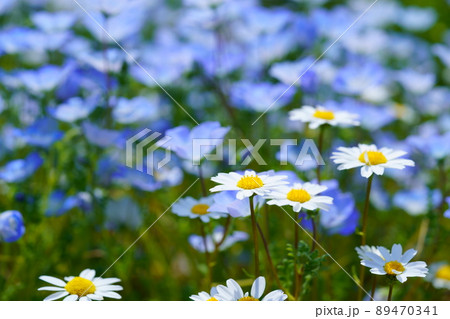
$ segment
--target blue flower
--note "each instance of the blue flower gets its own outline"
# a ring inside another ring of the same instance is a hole
[[[8,163],[0,169],[0,179],[12,183],[21,182],[25,180],[30,176],[42,165],[43,161],[42,157],[37,153],[32,153],[24,159],[14,160]]]
[[[45,213],[46,216],[60,216],[74,208],[79,208],[85,211],[89,211],[91,208],[91,198],[90,194],[85,192],[81,192],[75,195],[68,196],[61,190],[54,190],[50,195],[48,199],[47,205],[47,209]]]
[[[398,71],[396,77],[405,90],[419,95],[427,92],[432,89],[436,82],[436,76],[434,73],[430,73],[418,72],[414,70],[410,69],[403,69],[405,70]]]
[[[25,228],[23,218],[20,212],[12,210],[6,211],[0,214],[0,241],[9,242],[14,242],[18,240],[23,236],[25,232]]]
[[[265,82],[260,83],[240,82],[233,85],[231,89],[231,97],[233,101],[233,104],[241,108],[247,108],[259,112],[263,112],[270,106],[271,106],[270,110],[274,111],[286,105],[292,98],[296,90],[290,90],[283,94],[287,87],[282,84],[273,84]]]
[[[146,163],[146,159],[143,159],[143,173],[134,168],[130,168],[120,164],[116,164],[115,168],[113,163],[108,163],[114,167],[102,167],[112,171],[112,182],[122,185],[128,185],[144,191],[151,192],[165,187],[169,187],[179,185],[183,179],[183,172],[176,161],[172,160],[162,167],[157,170],[156,166],[153,170],[152,175],[147,174],[148,170]],[[165,158],[165,152],[161,150],[156,150],[153,154],[154,160],[153,164],[159,163],[163,159]],[[104,178],[102,171],[99,169],[99,175]]]
[[[157,96],[152,96],[151,98],[138,96],[132,99],[122,98],[118,99],[113,111],[113,115],[115,120],[120,123],[125,124],[144,122],[157,118],[158,112],[158,104],[159,100]]]
[[[104,129],[101,128],[96,125],[89,122],[83,122],[82,127],[83,131],[88,141],[93,144],[102,147],[107,147],[124,145],[123,140],[123,134],[119,131]]]
[[[339,108],[348,112],[358,114],[360,122],[360,126],[370,131],[376,131],[387,125],[391,123],[396,119],[395,114],[391,109],[386,106],[380,105],[374,105],[349,98],[344,98],[341,102],[331,101],[324,103],[325,108],[331,107],[330,108],[334,107]]]
[[[449,218],[450,218],[450,196],[448,197],[446,197],[446,202],[449,207],[448,208],[444,213],[444,217]]]
[[[277,79],[288,86],[292,85],[295,82],[297,86],[299,86],[306,92],[315,92],[317,88],[318,84],[318,78],[312,67],[309,71],[308,68],[312,65],[314,61],[314,57],[307,57],[303,59],[293,62],[282,62],[276,63],[270,68],[269,73],[271,76]],[[300,75],[302,77],[299,79]]]
[[[441,203],[442,197],[440,190],[431,190],[424,186],[420,186],[415,188],[407,190],[401,190],[396,193],[393,198],[393,204],[398,207],[404,210],[409,214],[413,216],[426,214],[430,207],[435,208]]]
[[[227,236],[223,242],[219,247],[219,250],[222,251],[232,246],[236,243],[248,240],[249,236],[247,233],[240,231],[234,231],[227,235]],[[207,251],[211,253],[215,251],[215,245],[221,241],[223,237],[224,228],[221,226],[217,226],[213,231],[212,235],[206,235],[206,245]],[[194,249],[200,252],[205,252],[205,242],[202,236],[196,235],[191,235],[188,239],[189,243]]]
[[[368,61],[362,60],[360,61],[352,62],[338,71],[333,84],[333,89],[342,94],[351,95],[358,95],[372,100],[373,96],[372,90],[376,89],[376,98],[382,101],[387,98],[387,94],[384,88],[387,78],[385,70],[378,64]]]
[[[223,191],[213,195],[213,199],[214,203],[209,207],[208,212],[214,212],[228,214],[233,217],[245,217],[250,215],[249,201],[248,198],[241,200],[236,199],[236,195],[237,191]],[[254,202],[254,208],[256,209],[264,203],[264,198],[263,200],[259,195]]]
[[[448,142],[450,139],[450,131],[443,134],[442,135],[435,131],[425,131],[425,130],[417,135],[413,135],[409,136],[406,140],[407,144],[420,151],[424,156],[432,158],[439,161],[444,159],[450,155],[450,143]]]
[[[177,154],[181,158],[187,160],[196,162],[201,160],[205,155],[210,153],[215,149],[217,145],[221,144],[225,135],[227,134],[230,128],[228,127],[221,127],[219,122],[204,122],[190,130],[185,126],[180,126],[167,130],[165,135],[171,139],[162,145],[162,147],[169,149]],[[202,140],[200,139],[209,140],[211,145],[202,145],[198,153],[199,154],[194,154],[193,146],[194,140]]]
[[[21,130],[20,136],[26,143],[30,145],[43,147],[48,148],[54,143],[59,140],[63,137],[64,133],[58,129],[58,123],[54,119],[48,118],[43,118],[38,120],[30,126],[22,131]]]
[[[67,30],[73,26],[77,19],[77,13],[68,11],[52,12],[48,12],[42,11],[40,12],[36,12],[32,14],[31,19],[36,26],[45,32],[48,33],[63,31]]]
[[[71,123],[84,118],[88,117],[93,110],[96,106],[98,102],[98,98],[95,96],[87,99],[83,99],[79,97],[74,97],[69,99],[64,103],[59,105],[55,108],[49,110],[52,116],[61,121]]]
[[[325,196],[329,196],[333,198],[333,204],[329,206],[329,211],[320,213],[320,227],[324,229],[329,234],[339,234],[345,236],[353,234],[358,226],[359,216],[359,212],[356,207],[355,201],[353,197],[350,193],[345,193],[341,192],[338,186],[338,182],[335,180],[328,180],[321,183],[329,188],[321,194]],[[301,224],[307,229],[312,230],[312,223],[310,219],[306,219],[306,214],[303,213],[298,216],[303,217]]]
[[[51,65],[47,65],[38,69],[21,71],[16,74],[17,78],[25,88],[36,94],[50,91],[54,89],[65,80],[69,72],[68,68]]]

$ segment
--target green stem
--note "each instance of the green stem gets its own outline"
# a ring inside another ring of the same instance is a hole
[[[325,126],[320,126],[319,130],[318,145],[318,150],[321,157],[322,155],[323,144],[323,140],[324,134]],[[322,183],[321,182],[321,174],[320,165],[317,163],[316,171],[318,184]]]
[[[366,243],[366,236],[367,226],[368,214],[370,198],[371,187],[373,178],[373,175],[371,175],[368,180],[364,207],[362,225],[361,241],[361,245],[364,246]],[[365,274],[365,268],[362,264],[360,267],[360,282],[361,288],[364,284]],[[360,288],[358,291],[358,300],[361,300],[363,291]]]
[[[208,270],[208,278],[207,276],[208,282],[208,287],[209,289],[212,285],[212,267],[210,259],[210,255],[207,249],[207,242],[206,235],[203,222],[199,219],[201,226],[200,228],[203,241],[205,249],[205,258]]]
[[[392,297],[393,287],[395,285],[391,284],[389,288],[388,298],[387,301],[392,301]]]
[[[254,195],[252,195],[249,199],[250,208],[252,224],[253,241],[254,245],[254,255],[255,273],[255,277],[259,277],[259,253],[258,244],[257,231],[256,216],[254,211],[253,200]]]

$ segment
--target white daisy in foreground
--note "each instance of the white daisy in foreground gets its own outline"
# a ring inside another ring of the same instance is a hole
[[[430,271],[426,279],[426,280],[431,282],[434,287],[438,289],[442,288],[450,290],[450,266],[448,263],[444,262],[436,262],[438,263],[431,264],[430,267]]]
[[[191,300],[198,301],[220,301],[214,297],[218,294],[216,287],[212,287],[214,288],[211,288],[210,293],[203,291],[197,294],[199,295],[191,295],[190,298]]]
[[[357,126],[361,123],[357,120],[359,116],[357,114],[351,113],[344,111],[333,111],[326,109],[321,106],[314,107],[312,106],[304,106],[300,108],[292,110],[289,114],[289,119],[293,121],[300,121],[305,123],[309,123],[309,127],[312,129],[315,129],[322,125],[327,124],[334,126],[341,126],[345,127],[352,126]]]
[[[381,255],[368,251],[365,252],[365,257],[361,262],[362,265],[370,268],[371,274],[395,276],[397,280],[402,283],[406,281],[408,277],[425,277],[428,272],[426,263],[422,261],[413,262],[409,262],[417,253],[415,249],[410,249],[403,254],[402,253],[402,246],[399,244],[393,244],[391,253],[390,251],[384,247],[377,247]]]
[[[270,205],[284,206],[289,205],[293,207],[294,212],[299,212],[303,208],[307,210],[315,210],[317,209],[328,210],[328,205],[332,204],[334,198],[327,196],[316,196],[327,189],[327,187],[322,185],[314,184],[308,182],[303,184],[297,183],[290,187],[283,186],[267,195],[266,198],[271,199],[267,204]]]
[[[358,147],[353,147],[349,148],[345,147],[339,147],[337,152],[333,152],[331,158],[336,164],[340,164],[337,170],[343,170],[357,167],[361,167],[361,176],[368,178],[374,173],[377,175],[383,175],[385,168],[403,169],[407,166],[414,166],[415,164],[412,160],[399,158],[407,153],[403,151],[396,151],[389,148],[385,148],[377,149],[376,145],[359,144]]]
[[[213,197],[209,196],[197,200],[191,197],[182,198],[177,202],[173,205],[172,210],[174,214],[184,217],[188,217],[192,219],[199,218],[204,222],[208,222],[212,219],[218,219],[226,215],[221,213],[215,212],[209,212],[208,210],[214,203]]]
[[[365,246],[356,247],[355,249],[360,259],[370,260],[370,255],[369,257],[366,253],[368,252],[373,253],[383,258],[382,254],[381,253],[376,246],[363,245]]]
[[[257,174],[254,171],[248,170],[242,175],[235,172],[225,173],[220,173],[216,176],[211,178],[212,181],[221,184],[210,189],[211,192],[228,191],[237,191],[236,198],[240,200],[253,195],[265,195],[280,186],[287,184],[289,182],[284,181],[288,177],[283,175],[280,176],[274,175],[268,172]]]
[[[227,286],[219,285],[217,288],[218,294],[214,297],[221,301],[259,301],[264,292],[265,288],[266,282],[264,277],[260,276],[253,282],[250,294],[247,291],[245,294],[240,286],[235,280],[231,279],[227,280]],[[281,290],[274,290],[265,296],[261,301],[284,301],[288,296]]]
[[[95,277],[95,270],[90,269],[86,269],[81,272],[79,276],[73,277],[75,276],[66,277],[62,280],[51,276],[41,276],[38,278],[55,286],[47,286],[37,289],[40,291],[56,291],[56,292],[46,297],[43,301],[50,301],[59,299],[65,297],[63,301],[84,301],[101,300],[105,297],[116,299],[121,299],[121,296],[114,291],[121,291],[123,286],[113,285],[121,280],[117,278],[110,278],[104,279],[99,277]]]

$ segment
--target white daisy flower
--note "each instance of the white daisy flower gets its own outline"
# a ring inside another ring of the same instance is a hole
[[[212,287],[210,291],[210,293],[208,293],[204,291],[201,292],[196,295],[191,295],[190,298],[191,300],[198,301],[220,301],[214,297],[218,294],[217,289],[216,287]]]
[[[213,196],[208,197],[204,197],[197,200],[191,197],[182,198],[177,202],[173,205],[172,210],[174,214],[184,217],[188,217],[192,219],[199,218],[204,222],[208,222],[212,219],[218,219],[227,215],[220,213],[207,211],[214,203]]]
[[[331,158],[336,164],[340,164],[337,170],[343,170],[357,167],[361,167],[361,176],[368,178],[374,173],[378,175],[383,175],[385,168],[403,169],[407,166],[415,166],[413,160],[398,158],[406,154],[406,152],[393,150],[389,148],[385,148],[377,149],[376,145],[359,144],[358,147],[353,147],[349,148],[345,147],[339,147],[337,152],[333,152]]]
[[[450,266],[448,263],[444,262],[436,262],[438,263],[431,264],[430,267],[430,271],[426,279],[426,280],[431,282],[434,287],[438,289],[442,288],[450,290]]]
[[[56,292],[46,297],[43,301],[50,301],[59,299],[65,297],[62,301],[84,301],[101,300],[105,297],[116,299],[121,299],[121,296],[114,291],[121,291],[123,286],[113,285],[121,280],[117,278],[110,278],[104,279],[99,277],[95,277],[95,270],[90,269],[86,269],[81,272],[79,276],[75,276],[66,277],[62,280],[51,276],[41,276],[38,278],[55,286],[47,286],[37,289],[40,291],[56,291]]]
[[[289,205],[293,207],[294,212],[299,212],[303,208],[307,210],[312,210],[321,209],[327,211],[329,204],[332,204],[334,198],[327,196],[316,196],[327,189],[327,187],[322,185],[314,184],[308,182],[303,184],[297,183],[290,187],[284,186],[277,190],[270,193],[266,198],[272,199],[266,204],[271,205],[284,206]]]
[[[250,294],[247,291],[245,294],[240,286],[235,280],[231,279],[227,280],[227,286],[219,285],[217,288],[218,293],[215,297],[221,301],[259,301],[264,292],[265,288],[266,282],[264,277],[260,276],[253,282]],[[274,290],[265,296],[261,301],[284,301],[288,296],[281,290]]]
[[[311,106],[304,106],[300,108],[292,110],[289,114],[289,119],[293,121],[300,121],[305,123],[309,123],[309,127],[312,129],[315,129],[322,125],[327,124],[334,126],[341,126],[345,127],[352,126],[357,126],[361,123],[357,120],[359,116],[357,114],[351,113],[344,111],[334,111],[323,108],[325,107],[319,106],[315,107]]]
[[[370,268],[370,273],[378,275],[386,275],[395,276],[397,280],[402,283],[406,281],[408,277],[425,277],[428,272],[426,263],[422,261],[413,262],[409,262],[417,253],[415,249],[410,249],[403,254],[402,253],[402,246],[399,244],[394,244],[391,251],[381,246],[377,247],[381,255],[368,251],[365,252],[365,258],[361,262],[362,265]]]
[[[367,245],[363,246],[357,247],[354,249],[356,250],[359,257],[361,259],[369,260],[371,256],[367,256],[366,252],[370,252],[375,254],[383,258],[382,254],[381,253],[376,246],[372,246]]]
[[[240,200],[253,195],[260,195],[262,196],[267,194],[279,186],[287,184],[288,182],[284,181],[288,177],[283,175],[279,176],[267,172],[258,174],[250,170],[246,170],[244,176],[235,172],[225,173],[220,173],[216,176],[211,178],[212,181],[221,184],[210,189],[211,192],[228,191],[238,191],[236,194],[236,198]]]

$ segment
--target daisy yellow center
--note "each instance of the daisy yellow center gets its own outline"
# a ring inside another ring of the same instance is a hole
[[[257,176],[244,176],[238,181],[237,186],[238,187],[243,189],[247,189],[247,190],[259,188],[263,186],[264,184],[261,179]]]
[[[383,153],[379,151],[364,151],[359,157],[359,161],[366,164],[375,165],[387,163],[387,160]],[[366,161],[366,155],[367,153],[367,157],[368,161]]]
[[[287,197],[288,200],[296,202],[304,203],[310,200],[311,198],[311,196],[306,190],[302,189],[293,189],[288,192]]]
[[[195,205],[191,208],[191,212],[194,214],[199,215],[203,215],[208,214],[207,210],[209,207],[208,205],[204,204],[198,204],[196,205]]]
[[[208,301],[219,301],[214,297],[209,298],[211,299],[205,300]]]
[[[239,299],[237,300],[239,301],[259,301],[258,299],[250,296],[245,296],[247,297],[243,297]]]
[[[96,288],[92,281],[89,280],[84,278],[79,277],[75,277],[70,281],[66,284],[65,289],[69,294],[73,295],[77,295],[80,297],[92,294],[96,291]]]
[[[325,120],[333,120],[335,117],[334,113],[332,111],[322,110],[317,110],[313,115],[314,117]]]
[[[394,270],[401,273],[406,269],[404,267],[400,262],[396,261],[390,261],[384,265],[384,269],[388,275],[396,275],[399,273],[395,273]]]
[[[450,282],[450,266],[448,265],[443,265],[445,266],[441,266],[436,272],[435,277],[441,279],[449,280]]]

